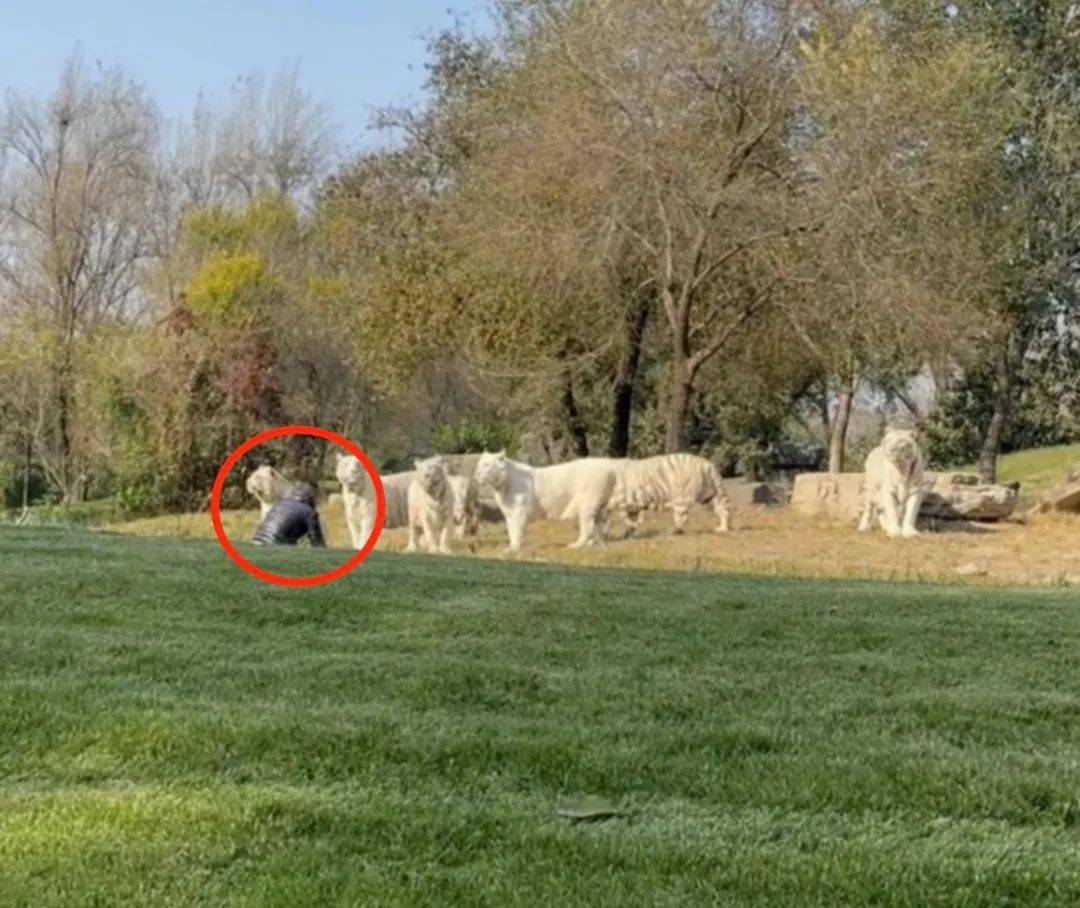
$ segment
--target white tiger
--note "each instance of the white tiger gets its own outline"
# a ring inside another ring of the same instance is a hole
[[[291,487],[289,483],[282,474],[271,466],[266,464],[260,466],[249,475],[245,484],[246,491],[258,500],[260,505],[260,516],[264,517],[274,503],[284,497]]]
[[[384,529],[394,529],[408,526],[408,502],[407,498],[409,486],[416,476],[416,470],[397,473],[387,474],[380,474],[385,496],[385,514]]]
[[[870,529],[875,517],[879,518],[881,526],[889,537],[901,536],[910,537],[917,536],[916,522],[926,489],[924,476],[925,458],[918,444],[915,431],[890,427],[885,433],[881,444],[870,452],[866,460],[861,516],[858,529],[862,532]]]
[[[341,482],[342,495],[345,517],[353,548],[360,550],[367,542],[373,530],[377,510],[374,485],[360,461],[353,454],[338,454],[335,469],[335,476]]]
[[[407,498],[409,486],[416,477],[416,470],[380,475],[383,484],[386,501],[385,526],[388,530],[408,526],[408,505]],[[478,455],[454,455],[443,457],[444,467],[453,488],[464,488],[458,480],[468,477],[470,482]],[[486,510],[483,502],[477,501],[475,505],[476,509],[476,521],[487,519]],[[472,497],[469,503],[462,502],[468,508],[472,508]],[[475,484],[472,487],[472,494],[477,494]],[[495,514],[500,520],[502,515]]]
[[[416,552],[422,535],[427,552],[450,554],[449,538],[453,525],[453,513],[454,497],[442,459],[438,455],[424,460],[416,461],[415,477],[408,487],[408,543],[405,551]]]
[[[479,487],[490,490],[507,523],[510,551],[521,549],[528,520],[537,516],[553,520],[578,520],[579,534],[571,548],[603,543],[602,527],[606,518],[607,506],[616,486],[616,475],[611,459],[585,458],[558,465],[538,468],[508,458],[504,450],[496,453],[485,452],[479,459],[474,476]]]
[[[481,506],[479,500],[477,484],[473,478],[459,475],[448,475],[447,479],[453,495],[453,508],[452,515],[455,538],[461,540],[468,536],[474,536],[478,533],[481,517]]]
[[[696,504],[711,504],[718,521],[716,532],[728,532],[730,528],[730,506],[719,472],[708,459],[687,453],[675,453],[640,459],[614,459],[617,478],[616,490],[610,503],[610,509],[619,511],[627,525],[627,537],[639,529],[642,515],[645,511],[671,508],[675,532],[680,534],[684,530],[690,509]]]

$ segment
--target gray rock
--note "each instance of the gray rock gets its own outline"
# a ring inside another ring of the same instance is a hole
[[[785,486],[780,483],[771,483],[734,479],[726,479],[723,483],[724,490],[733,506],[740,507],[774,505],[782,505],[787,503],[789,495]]]
[[[1080,513],[1080,467],[1074,467],[1066,471],[1061,481],[1047,493],[1035,508],[1037,512],[1055,511],[1069,513]]]
[[[793,509],[804,515],[818,517],[827,517],[847,522],[853,522],[859,518],[864,478],[864,473],[822,473],[801,473],[795,477],[790,502]]]
[[[920,511],[920,518],[941,520],[996,521],[1012,516],[1017,504],[1019,485],[983,484],[975,474],[947,472],[943,473],[927,472],[926,477],[928,489]],[[854,521],[860,515],[864,473],[806,473],[796,476],[791,498],[792,507],[801,513],[811,516],[822,516],[844,521]]]
[[[976,474],[954,473],[938,473],[933,475],[933,481],[924,500],[920,513],[920,517],[944,520],[997,521],[1010,517],[1015,510],[1018,500],[1019,484],[985,484]]]

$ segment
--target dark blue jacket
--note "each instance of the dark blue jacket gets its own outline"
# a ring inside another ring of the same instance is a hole
[[[259,545],[295,545],[305,535],[309,537],[312,546],[326,547],[318,513],[311,498],[307,497],[291,497],[280,500],[271,506],[254,535],[253,542]]]

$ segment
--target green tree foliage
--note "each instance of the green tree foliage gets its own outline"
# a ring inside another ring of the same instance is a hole
[[[187,297],[194,313],[200,317],[226,322],[241,322],[255,320],[266,307],[266,298],[273,295],[275,288],[272,282],[268,280],[264,263],[256,253],[229,254],[218,253],[205,260],[188,284]]]
[[[830,469],[841,470],[848,415],[859,387],[901,388],[926,365],[939,367],[963,351],[963,345],[986,312],[1007,271],[1007,259],[1015,247],[1020,210],[1011,194],[1001,144],[1022,110],[1027,95],[1011,76],[1008,57],[983,37],[945,35],[937,24],[915,27],[868,10],[853,13],[832,11],[799,41],[800,81],[808,120],[799,155],[809,177],[804,192],[805,203],[817,211],[820,228],[806,237],[796,255],[805,279],[786,300],[785,315],[810,356],[818,362],[835,402],[830,423]]]
[[[933,28],[959,41],[971,35],[994,43],[1007,58],[1013,83],[1022,87],[1028,98],[1002,141],[1002,155],[1008,167],[1012,210],[1019,213],[1017,234],[974,353],[966,367],[968,391],[950,402],[954,407],[967,400],[957,418],[978,423],[981,427],[980,470],[987,479],[993,477],[998,453],[1033,437],[1028,430],[1009,427],[1028,422],[1032,405],[1042,411],[1044,426],[1034,437],[1052,437],[1071,421],[1053,403],[1067,399],[1080,380],[1076,358],[1059,355],[1073,343],[1080,314],[1076,276],[1080,266],[1080,210],[1076,205],[1076,174],[1080,168],[1080,122],[1075,115],[1080,101],[1080,24],[1072,4],[1060,2],[1015,3],[1010,0],[989,0],[957,6],[946,24],[940,16],[927,23],[928,7],[905,1],[889,5],[920,28]],[[993,405],[986,410],[987,393]]]
[[[1076,175],[1080,167],[1078,19],[1063,4],[990,1],[946,7],[909,0],[838,4],[775,0],[494,0],[495,32],[481,39],[452,30],[431,38],[426,98],[416,107],[378,113],[389,140],[325,173],[330,139],[318,106],[286,72],[273,83],[247,80],[224,112],[202,104],[171,147],[142,89],[115,72],[91,78],[70,67],[52,104],[11,98],[3,132],[10,163],[0,183],[5,244],[0,276],[0,480],[8,500],[27,459],[52,498],[115,494],[129,511],[201,506],[218,465],[233,446],[268,425],[299,422],[328,426],[359,441],[380,464],[396,464],[416,451],[510,447],[531,460],[697,449],[732,471],[760,473],[774,447],[792,438],[831,442],[830,466],[842,467],[850,409],[871,400],[883,413],[859,421],[872,434],[894,399],[929,419],[935,463],[993,459],[998,449],[1075,438],[1080,389]],[[313,479],[325,470],[323,447],[297,439],[265,455]],[[911,398],[933,376],[940,394]]]
[[[432,434],[432,441],[435,451],[441,454],[461,454],[505,450],[512,456],[516,451],[516,433],[506,425],[494,422],[482,421],[467,416],[450,423],[438,426]]]

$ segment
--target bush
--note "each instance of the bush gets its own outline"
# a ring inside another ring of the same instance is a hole
[[[23,496],[23,464],[10,460],[0,460],[0,497],[3,507],[10,509],[21,508]],[[31,467],[29,490],[29,500],[31,504],[41,501],[47,493],[47,484],[44,474],[37,464]]]
[[[36,525],[80,526],[93,527],[118,522],[127,516],[115,498],[109,498],[92,501],[64,504],[45,504],[36,506],[31,509],[31,522]]]
[[[424,453],[416,452],[412,452],[401,456],[390,457],[383,460],[377,468],[380,474],[388,474],[412,471],[415,467],[415,461],[426,456]]]
[[[513,455],[516,449],[516,440],[514,434],[504,423],[492,422],[465,417],[455,422],[442,425],[435,429],[432,440],[436,452],[442,454],[464,454],[504,450]]]
[[[134,517],[149,516],[157,513],[162,510],[162,499],[154,477],[145,476],[135,479],[128,479],[117,483],[115,498],[116,504],[126,517]]]

